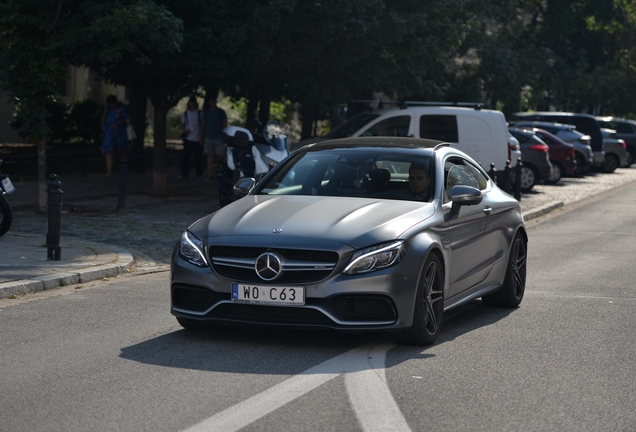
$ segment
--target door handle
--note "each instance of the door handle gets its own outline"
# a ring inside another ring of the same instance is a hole
[[[489,206],[485,206],[483,210],[486,215],[490,215],[492,212],[492,208]]]

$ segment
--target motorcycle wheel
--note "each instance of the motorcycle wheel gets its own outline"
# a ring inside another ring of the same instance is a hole
[[[0,236],[4,235],[9,229],[12,223],[12,211],[9,203],[4,196],[0,195]]]

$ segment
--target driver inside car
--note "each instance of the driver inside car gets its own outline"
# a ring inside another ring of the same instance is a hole
[[[424,201],[429,201],[430,197],[430,179],[428,171],[425,166],[414,163],[409,168],[408,187],[410,191]]]

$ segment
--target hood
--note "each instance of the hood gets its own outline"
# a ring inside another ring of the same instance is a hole
[[[363,198],[324,197],[306,196],[276,196],[257,195],[245,197],[200,220],[190,228],[200,238],[206,238],[206,229],[210,238],[215,237],[240,236],[263,236],[292,237],[300,239],[317,239],[348,244],[355,248],[395,239],[412,226],[432,216],[435,212],[433,204],[408,201],[392,201]]]

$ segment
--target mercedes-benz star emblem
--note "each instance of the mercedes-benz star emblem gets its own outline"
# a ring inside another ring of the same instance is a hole
[[[255,267],[256,272],[260,278],[266,281],[272,281],[278,278],[281,274],[282,266],[282,262],[280,257],[276,254],[272,252],[265,252],[259,256],[256,260]]]

